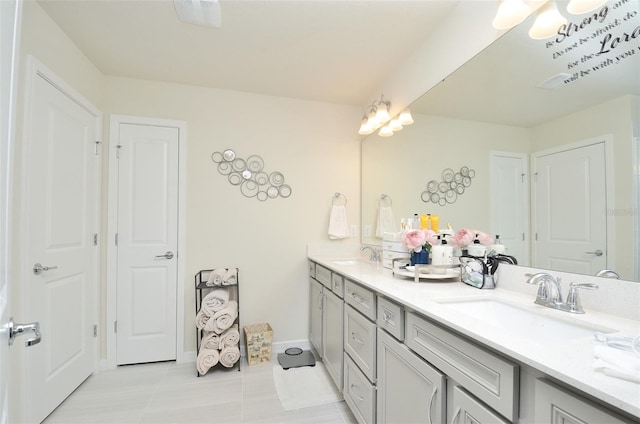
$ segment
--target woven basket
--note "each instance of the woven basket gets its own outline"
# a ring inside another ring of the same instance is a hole
[[[246,347],[248,364],[253,365],[271,361],[271,350],[273,334],[273,331],[271,327],[268,323],[262,323],[242,327],[244,328]]]

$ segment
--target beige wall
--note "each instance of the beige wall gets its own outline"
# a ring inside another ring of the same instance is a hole
[[[347,209],[349,221],[359,226],[359,145],[354,125],[359,119],[359,108],[220,90],[119,78],[108,78],[105,114],[111,113],[183,120],[187,122],[187,230],[186,239],[187,253],[185,283],[185,350],[195,350],[193,276],[200,269],[236,266],[240,269],[241,320],[243,324],[269,322],[274,330],[274,342],[301,340],[308,338],[308,286],[306,258],[306,244],[311,241],[327,240],[328,214],[334,192],[344,193],[349,200]],[[243,159],[255,153],[263,158],[266,172],[280,171],[293,190],[290,198],[276,198],[261,202],[254,198],[246,198],[219,173],[211,159],[211,153],[232,148]]]

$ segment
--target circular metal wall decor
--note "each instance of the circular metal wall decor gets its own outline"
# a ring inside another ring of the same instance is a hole
[[[240,191],[245,197],[258,199],[260,201],[264,201],[278,197],[285,198],[289,197],[292,192],[291,188],[288,184],[284,184],[285,178],[281,172],[275,171],[269,173],[264,170],[264,162],[263,158],[257,155],[251,155],[246,160],[238,156],[234,150],[227,149],[222,152],[213,152],[211,156],[211,161],[217,165],[217,169],[220,174],[226,176],[230,184],[239,187]]]
[[[472,180],[475,176],[475,171],[466,166],[464,166],[457,172],[450,168],[444,169],[441,175],[441,181],[431,180],[427,183],[426,188],[421,194],[421,200],[426,203],[430,202],[442,206],[449,204],[453,204],[465,191],[471,184]]]

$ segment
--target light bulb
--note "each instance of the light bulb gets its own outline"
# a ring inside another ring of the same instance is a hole
[[[412,117],[409,109],[407,108],[401,112],[398,119],[403,126],[409,125],[413,123],[414,121]]]
[[[401,131],[403,128],[402,123],[397,119],[392,119],[389,123],[388,125],[393,132]]]
[[[376,117],[377,121],[381,123],[385,123],[390,120],[390,116],[388,112],[388,107],[385,103],[381,102],[380,102],[377,108]]]
[[[533,39],[543,39],[551,37],[555,35],[561,26],[567,23],[567,19],[562,16],[558,10],[555,2],[551,1],[542,7],[538,13],[534,23],[529,32],[529,36]]]
[[[393,135],[394,134],[389,125],[384,125],[380,130],[378,134],[382,137],[388,137]]]
[[[567,6],[567,11],[572,14],[577,15],[587,13],[593,11],[598,8],[605,4],[607,0],[571,0]]]
[[[372,133],[374,131],[373,128],[368,125],[368,120],[367,118],[363,118],[362,122],[361,120],[361,125],[359,130],[358,133],[362,135],[368,135]]]
[[[530,14],[531,10],[529,6],[522,2],[522,0],[502,0],[495,17],[493,21],[493,26],[495,29],[504,30],[509,29],[521,23]]]

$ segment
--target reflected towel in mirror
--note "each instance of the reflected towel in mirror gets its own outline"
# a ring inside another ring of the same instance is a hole
[[[397,232],[396,226],[396,222],[394,214],[392,208],[389,206],[380,206],[378,212],[378,217],[376,231],[376,238],[382,238],[385,232],[393,233]]]

